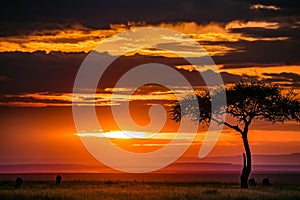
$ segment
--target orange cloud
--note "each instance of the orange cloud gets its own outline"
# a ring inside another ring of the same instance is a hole
[[[300,74],[300,66],[298,65],[291,65],[287,66],[283,65],[279,65],[277,66],[259,66],[247,68],[238,68],[222,69],[222,65],[220,69],[220,65],[219,67],[219,71],[222,72],[227,72],[232,74],[241,75],[256,76],[262,79],[267,77],[263,74],[266,73],[282,73],[284,72]]]
[[[256,10],[264,9],[269,10],[274,10],[278,11],[276,10],[281,10],[281,8],[274,5],[267,5],[269,6],[260,4],[256,4],[249,7],[251,8],[249,9]]]
[[[225,27],[225,29],[229,29],[246,28],[257,28],[272,29],[276,29],[280,27],[278,22],[274,22],[256,21],[250,21],[246,22],[236,21],[231,21],[233,22],[229,22]]]
[[[68,93],[47,93],[49,92],[35,93],[18,94],[10,95],[3,95],[7,100],[3,102],[0,102],[0,105],[5,106],[35,107],[56,106],[72,106],[72,101],[75,105],[94,106],[107,106],[118,105],[122,102],[127,101],[134,101],[138,100],[149,101],[169,101],[176,100],[176,96],[171,92],[163,90],[150,90],[145,87],[145,88],[134,91],[133,92],[133,88],[106,88],[103,92],[99,92],[95,94],[85,93],[78,94]],[[184,88],[180,88],[176,89],[176,94],[183,96],[192,91],[188,91]],[[112,97],[112,92],[114,93]],[[130,93],[135,92],[132,94]]]
[[[52,51],[73,52],[88,52],[92,50],[103,40],[121,32],[131,29],[142,27],[149,27],[154,25],[149,25],[139,22],[136,23],[130,22],[129,25],[121,24],[112,24],[109,29],[91,29],[78,25],[77,25],[72,28],[57,30],[48,30],[37,32],[33,32],[29,35],[0,37],[0,52],[10,52],[14,51],[31,52],[42,50],[48,53]],[[287,40],[287,37],[283,37],[261,38],[263,37],[246,36],[241,33],[231,32],[231,29],[261,27],[259,28],[272,29],[277,29],[280,25],[276,22],[265,22],[251,21],[247,22],[233,21],[225,25],[216,23],[212,23],[205,25],[200,25],[194,22],[180,22],[175,24],[169,23],[162,23],[154,26],[158,27],[171,29],[186,34],[200,43],[204,43],[203,47],[207,50],[210,55],[223,55],[230,51],[234,51],[238,49],[219,44],[209,45],[205,44],[205,42],[236,42],[241,40],[252,41],[262,40],[264,41]],[[149,48],[138,50],[139,51],[131,50],[135,53],[139,53],[147,55],[163,55],[173,57],[173,56],[162,50]],[[190,51],[191,56],[194,51]]]

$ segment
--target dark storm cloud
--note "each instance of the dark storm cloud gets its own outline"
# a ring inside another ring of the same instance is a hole
[[[86,55],[85,53],[74,53],[70,54],[66,53],[54,52],[47,54],[44,52],[27,53],[17,52],[12,53],[0,53],[0,77],[6,77],[6,79],[0,81],[0,90],[2,94],[24,93],[39,92],[49,91],[50,92],[70,92],[72,89],[76,74],[79,67]]]
[[[282,0],[267,0],[269,1],[263,0],[252,0],[251,3],[251,4],[256,5],[254,4],[259,4],[268,6],[272,6],[272,5],[280,8],[281,10],[281,12],[277,13],[277,15],[282,16],[298,16],[300,15],[299,11],[300,3],[299,1],[287,0],[286,1]],[[268,11],[271,12],[273,11]]]
[[[278,5],[284,8],[279,11],[255,11],[250,9],[251,4],[250,1],[232,0],[212,0],[208,1],[194,0],[163,0],[143,1],[137,0],[125,1],[121,0],[99,1],[34,1],[6,1],[1,3],[0,12],[1,23],[0,24],[1,30],[0,32],[2,36],[21,34],[27,34],[33,30],[56,29],[71,27],[75,24],[81,24],[90,28],[103,28],[107,27],[112,23],[125,23],[129,21],[144,21],[149,24],[153,23],[187,21],[194,21],[202,24],[212,22],[227,22],[235,20],[269,20],[274,18],[275,16],[280,17],[284,11],[285,16],[292,14],[299,15],[294,11],[295,3],[286,3]]]
[[[231,32],[240,33],[244,34],[242,35],[258,38],[269,38],[284,37],[288,37],[290,41],[298,41],[300,38],[300,24],[294,22],[295,23],[284,24],[280,24],[280,26],[282,26],[277,29],[254,28],[247,28],[231,29]]]
[[[280,82],[284,82],[289,83],[285,85],[300,87],[300,74],[292,73],[282,72],[284,73],[264,73],[265,76],[270,77],[263,80],[266,82],[271,82],[275,81]]]
[[[28,97],[10,96],[1,96],[0,94],[0,103],[14,103],[14,102],[18,103],[22,102],[23,103],[36,103],[51,104],[55,104],[66,105],[70,104],[70,102],[65,100],[51,99],[39,99],[32,97]]]
[[[221,74],[224,84],[237,83],[241,81],[241,80],[246,81],[258,81],[258,78],[260,77],[255,76],[251,76],[244,74],[239,75],[233,74],[226,72],[221,72]]]
[[[290,40],[286,41],[285,40],[281,41],[241,41],[230,44],[234,47],[237,47],[243,51],[230,51],[227,55],[223,56],[213,56],[214,61],[218,64],[225,64],[224,69],[244,67],[248,67],[262,65],[283,65],[300,64],[300,44],[298,40]]]
[[[85,53],[71,53],[51,52],[49,55],[44,52],[25,53],[19,52],[12,53],[0,53],[0,77],[5,77],[0,80],[0,89],[2,96],[6,94],[38,93],[42,92],[59,93],[71,93],[76,76],[77,72],[86,55]],[[101,81],[101,89],[114,87],[114,85],[119,79],[119,78],[129,70],[136,66],[147,63],[158,63],[167,65],[176,68],[176,66],[190,64],[183,59],[179,58],[153,57],[137,55],[129,57],[121,57],[115,60],[102,76]],[[186,70],[177,70],[190,81],[193,86],[206,85],[198,72],[194,71],[190,72]],[[225,72],[221,74],[225,83],[231,83],[239,81],[242,77],[238,75],[229,74]]]

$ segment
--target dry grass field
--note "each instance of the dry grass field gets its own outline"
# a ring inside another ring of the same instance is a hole
[[[222,199],[241,199],[245,200],[260,199],[280,199],[284,200],[291,199],[300,199],[300,185],[284,184],[274,184],[269,187],[263,187],[260,185],[247,189],[240,189],[239,184],[235,183],[207,182],[151,182],[129,181],[63,181],[61,185],[57,185],[52,181],[30,181],[24,182],[21,189],[14,189],[14,181],[2,181],[0,184],[0,199],[3,200],[7,199],[16,200],[30,200],[49,199],[53,200],[60,199],[75,200],[98,199],[106,199],[104,200],[115,199],[125,200],[134,199],[141,199],[145,200],[150,199]]]

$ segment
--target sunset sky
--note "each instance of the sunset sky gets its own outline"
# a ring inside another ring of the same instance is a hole
[[[121,56],[119,51],[101,51],[103,55],[116,59],[100,80],[95,97],[85,93],[80,94],[76,99],[76,104],[84,106],[95,105],[98,118],[102,130],[86,130],[90,135],[97,134],[99,138],[106,137],[115,145],[128,151],[138,153],[155,151],[167,144],[175,137],[179,124],[169,120],[170,116],[165,111],[167,119],[156,139],[132,137],[122,134],[112,115],[111,106],[121,107],[129,100],[131,117],[139,126],[145,126],[150,123],[149,108],[155,104],[163,105],[166,111],[170,111],[170,103],[177,98],[169,89],[152,83],[136,89],[129,84],[119,88],[114,86],[122,75],[135,66],[150,63],[160,63],[169,66],[185,76],[196,91],[206,85],[198,75],[199,71],[204,74],[213,71],[220,74],[226,87],[243,80],[260,81],[279,84],[285,91],[291,88],[300,93],[300,3],[296,1],[273,0],[269,1],[223,0],[201,1],[194,0],[130,1],[112,0],[86,2],[60,1],[7,1],[1,3],[0,38],[0,165],[29,164],[49,165],[54,164],[83,165],[76,168],[54,168],[58,171],[93,172],[109,172],[113,171],[92,157],[81,142],[80,137],[83,133],[79,133],[74,124],[72,112],[73,85],[78,71],[86,56],[102,42],[118,33],[134,31],[142,27],[153,27],[170,29],[185,34],[200,44],[217,65],[194,66],[174,53],[165,51],[170,43],[163,43],[163,36],[156,46],[140,47],[138,42],[129,40],[126,44],[129,52]],[[275,155],[300,153],[300,124],[295,122],[275,124],[263,121],[255,121],[251,127],[249,138],[253,154]],[[240,156],[244,152],[241,136],[232,130],[224,128],[216,145],[207,157]],[[194,163],[207,162],[198,158],[198,153],[208,129],[200,125],[195,139],[189,149],[177,162]],[[181,53],[192,59],[198,56],[193,48],[184,48]],[[178,89],[183,97],[186,92],[179,83],[171,85]],[[177,141],[173,145],[182,145],[186,142],[183,134],[182,139]],[[169,169],[183,171],[175,162]],[[173,39],[173,44],[180,49],[181,41]],[[129,124],[125,131],[136,131]],[[115,101],[111,101],[112,92],[117,95]],[[8,168],[0,167],[0,173],[6,172]],[[43,166],[41,172],[51,168]],[[270,163],[283,164],[289,163],[276,163],[276,158]],[[85,166],[97,166],[92,169]]]

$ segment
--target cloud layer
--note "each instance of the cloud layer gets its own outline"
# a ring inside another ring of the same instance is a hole
[[[98,43],[115,34],[140,27],[151,26],[171,29],[184,33],[202,45],[213,59],[226,84],[230,84],[244,79],[277,83],[285,87],[294,87],[299,90],[300,58],[300,15],[299,11],[300,3],[296,1],[245,1],[225,0],[199,1],[195,0],[185,1],[176,0],[150,1],[129,1],[113,0],[111,1],[91,1],[87,3],[66,1],[62,2],[50,1],[41,3],[37,1],[30,1],[15,3],[7,1],[1,6],[0,37],[0,99],[2,105],[49,105],[70,105],[70,99],[63,97],[70,95],[77,72],[86,55],[96,47]],[[108,72],[112,75],[103,80],[104,84],[98,89],[103,98],[95,100],[104,105],[110,105],[105,97],[121,75],[136,65],[152,62],[162,63],[171,66],[188,78],[194,87],[200,87],[205,84],[197,75],[197,70],[202,69],[202,73],[209,73],[210,66],[191,66],[181,59],[163,50],[170,45],[181,47],[182,40],[173,43],[160,43],[155,46],[138,50],[133,49],[131,53],[118,59],[114,64],[115,68]],[[192,57],[194,49],[185,47],[184,52]],[[160,101],[165,98],[159,89]],[[141,94],[134,94],[142,99]]]

